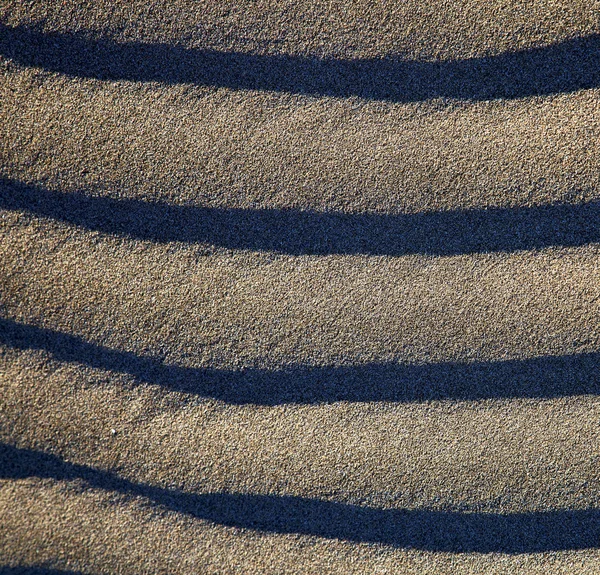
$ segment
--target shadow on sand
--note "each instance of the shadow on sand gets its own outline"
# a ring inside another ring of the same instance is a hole
[[[17,210],[61,221],[92,230],[156,242],[208,243],[230,249],[264,250],[296,255],[357,254],[399,256],[409,254],[423,254],[446,256],[462,254],[539,249],[551,246],[578,246],[600,241],[600,201],[577,205],[561,204],[533,207],[479,209],[394,215],[372,214],[349,214],[270,209],[237,209],[179,206],[164,203],[90,196],[82,193],[64,193],[7,179],[0,179],[0,209]]]
[[[77,363],[104,370],[132,375],[140,383],[156,384],[166,388],[221,400],[233,404],[251,404],[274,405],[289,403],[317,404],[340,401],[359,402],[415,402],[433,400],[473,400],[489,398],[543,398],[600,393],[600,353],[589,353],[519,360],[463,363],[438,363],[419,365],[388,363],[338,367],[320,367],[298,366],[276,371],[253,369],[234,371],[206,368],[191,368],[166,365],[157,359],[95,345],[75,336],[0,318],[0,344],[17,349],[39,349],[49,353],[58,361]]]
[[[0,444],[0,478],[19,479],[29,477],[49,478],[61,481],[80,480],[88,487],[119,492],[128,496],[142,496],[173,511],[226,526],[278,533],[293,533],[325,538],[442,552],[529,553],[594,548],[600,546],[600,510],[565,510],[512,514],[447,512],[441,511],[381,509],[292,496],[237,494],[228,493],[194,494],[132,482],[109,472],[66,462],[53,455]]]
[[[0,55],[27,66],[34,66],[72,76],[105,80],[152,81],[172,84],[181,83],[237,89],[269,91],[339,97],[352,97],[398,102],[412,102],[435,98],[470,100],[508,99],[571,92],[600,86],[600,34],[567,40],[553,45],[486,57],[438,62],[429,62],[389,58],[344,60],[285,55],[266,55],[187,48],[176,44],[124,43],[72,34],[48,33],[32,28],[0,24]]]

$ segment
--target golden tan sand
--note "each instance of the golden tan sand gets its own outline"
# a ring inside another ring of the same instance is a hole
[[[600,4],[596,2],[341,2],[175,2],[1,2],[0,20],[0,573],[391,573],[600,573]]]

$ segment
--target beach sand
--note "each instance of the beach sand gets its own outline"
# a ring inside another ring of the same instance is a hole
[[[337,2],[105,2],[1,2],[0,15],[0,573],[344,573],[600,574],[600,4],[596,2]]]

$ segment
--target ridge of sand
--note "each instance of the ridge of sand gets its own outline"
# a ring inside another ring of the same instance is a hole
[[[599,371],[600,361],[600,82],[598,2],[360,2],[81,2],[64,5],[38,0],[0,4],[0,573],[482,573],[600,573]]]

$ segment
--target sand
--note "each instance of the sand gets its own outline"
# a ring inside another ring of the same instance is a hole
[[[423,2],[175,2],[0,2],[0,573],[403,573],[600,573],[600,4],[596,2]]]

